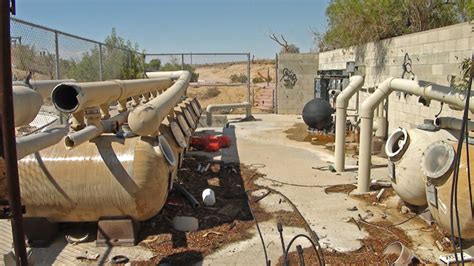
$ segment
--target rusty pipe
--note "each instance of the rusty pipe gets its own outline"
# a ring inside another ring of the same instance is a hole
[[[110,103],[114,101],[122,101],[132,97],[137,97],[152,92],[163,90],[171,85],[171,79],[161,78],[159,79],[148,79],[126,80],[118,80],[98,82],[74,83],[63,83],[56,86],[53,90],[51,94],[52,101],[55,107],[59,110],[66,113],[75,113],[85,109],[85,108],[98,106]]]
[[[139,106],[132,111],[130,113],[128,121],[132,131],[138,135],[143,136],[155,135],[158,134],[158,130],[161,122],[172,110],[180,100],[187,90],[191,76],[190,72],[186,71],[175,71],[171,72],[152,72],[147,73],[148,76],[153,78],[156,76],[163,79],[165,77],[173,79],[178,78],[173,85],[165,91],[147,103]]]

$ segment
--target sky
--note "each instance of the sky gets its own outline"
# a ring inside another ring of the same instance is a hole
[[[139,44],[139,48],[149,53],[214,52],[250,52],[257,58],[274,58],[280,47],[267,36],[272,33],[284,35],[288,42],[296,44],[302,52],[309,52],[313,44],[311,28],[324,31],[326,27],[325,10],[329,0],[128,0],[16,0],[17,8],[17,18],[65,32],[100,41],[110,34],[112,28],[115,27],[119,36]]]

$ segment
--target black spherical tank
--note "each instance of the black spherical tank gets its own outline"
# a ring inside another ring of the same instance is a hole
[[[333,121],[332,116],[334,110],[329,103],[325,100],[321,98],[316,98],[306,103],[304,107],[302,116],[304,121],[309,128],[321,130],[328,129],[331,127]]]

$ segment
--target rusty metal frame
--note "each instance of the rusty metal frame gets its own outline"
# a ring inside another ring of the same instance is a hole
[[[0,94],[0,122],[1,126],[0,157],[4,157],[5,163],[9,202],[11,213],[12,234],[17,265],[28,265],[22,217],[22,210],[18,172],[16,146],[13,109],[12,79],[11,58],[10,25],[11,0],[0,0]]]

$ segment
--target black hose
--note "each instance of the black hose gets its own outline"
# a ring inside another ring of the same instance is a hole
[[[258,233],[261,241],[264,253],[265,261],[265,265],[269,266],[271,265],[271,261],[268,258],[268,256],[265,243],[261,232],[257,218],[254,214],[252,209],[251,206],[249,197],[248,192],[250,191],[246,191],[247,201],[247,203],[249,207],[250,212],[255,222]]]
[[[295,240],[301,237],[303,237],[309,240],[310,241],[318,259],[319,265],[323,265],[324,266],[325,264],[324,260],[321,260],[321,258],[318,250],[317,249],[316,245],[312,239],[308,236],[304,234],[298,234],[291,239],[287,247],[286,248],[284,255],[284,264],[285,266],[289,266],[288,257],[289,250],[291,246]]]
[[[301,245],[297,245],[296,247],[299,259],[299,262],[300,266],[305,266],[304,257],[304,251]]]
[[[192,194],[188,191],[181,185],[178,183],[174,183],[174,186],[177,191],[186,198],[193,208],[195,209],[200,207],[200,204]]]
[[[278,221],[277,225],[277,229],[279,233],[281,243],[282,247],[283,255],[285,251],[285,245],[283,235],[283,227],[280,221],[279,223]]]
[[[450,206],[450,220],[451,238],[453,245],[454,255],[456,260],[456,264],[459,265],[459,261],[457,253],[456,242],[458,242],[459,249],[461,258],[461,262],[464,266],[463,248],[462,243],[461,228],[459,220],[458,199],[458,189],[459,169],[461,157],[462,148],[464,140],[466,136],[466,126],[467,126],[470,101],[471,90],[474,73],[474,66],[471,66],[470,76],[467,89],[466,87],[466,99],[463,114],[462,122],[460,132],[460,136],[458,140],[457,152],[455,158],[454,171],[451,189]],[[458,241],[455,241],[454,228],[454,214],[456,219],[456,228],[458,231]],[[474,64],[474,52],[470,61]],[[468,153],[469,151],[467,147]]]

